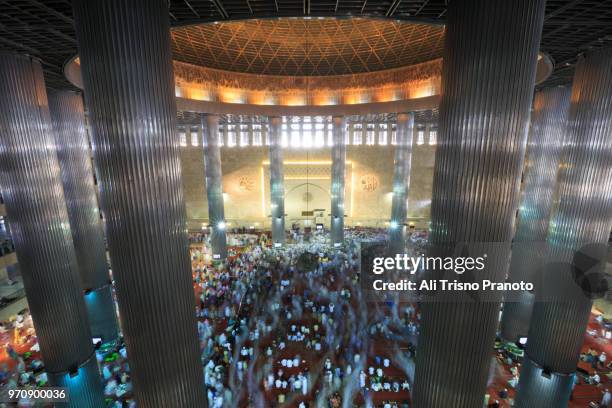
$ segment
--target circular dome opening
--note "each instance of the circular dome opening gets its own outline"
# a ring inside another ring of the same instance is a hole
[[[201,24],[175,28],[171,32],[174,59],[191,64],[228,71],[269,75],[304,76],[346,75],[397,68],[433,60],[442,57],[444,26],[365,18],[338,19],[334,18],[284,18],[280,19],[259,19]]]

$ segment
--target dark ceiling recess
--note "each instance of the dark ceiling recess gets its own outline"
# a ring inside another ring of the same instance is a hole
[[[170,23],[175,27],[208,22],[260,18],[289,17],[372,17],[435,24],[445,24],[446,0],[213,0],[170,0],[169,5]],[[70,0],[0,0],[0,49],[33,55],[41,59],[44,67],[48,86],[54,88],[71,88],[62,73],[63,64],[77,52]],[[553,58],[555,66],[554,74],[541,86],[549,86],[570,82],[575,62],[579,55],[593,48],[612,45],[612,0],[548,0],[541,49]],[[189,60],[190,56],[177,52],[175,59]],[[344,64],[355,68],[359,65]]]

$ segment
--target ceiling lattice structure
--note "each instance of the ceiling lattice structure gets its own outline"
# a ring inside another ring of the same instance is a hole
[[[400,67],[428,61],[441,57],[444,37],[444,27],[439,25],[406,23],[389,20],[356,18],[352,19],[318,18],[314,19],[261,19],[196,25],[177,28],[172,31],[173,52],[177,60],[212,68],[257,74],[309,76],[316,75],[339,75],[360,73]]]
[[[215,0],[169,0],[169,15],[171,26],[180,27],[192,24],[261,18],[290,17],[373,17],[382,19],[401,20],[423,23],[445,24],[446,0]],[[0,49],[37,56],[42,60],[49,86],[55,88],[71,87],[62,75],[63,64],[76,53],[76,44],[70,0],[0,0]],[[541,50],[550,54],[556,64],[552,77],[542,85],[547,86],[570,82],[575,62],[580,54],[593,48],[612,45],[612,0],[548,0],[541,46]],[[186,60],[194,56],[175,53],[175,59]]]

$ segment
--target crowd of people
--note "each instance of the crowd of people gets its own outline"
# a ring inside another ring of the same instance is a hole
[[[116,342],[112,342],[99,345],[96,350],[96,355],[101,371],[102,376],[104,383],[104,395],[107,406],[115,408],[134,408],[136,405],[133,395],[133,387],[131,382],[130,371],[125,344],[121,337]]]
[[[207,247],[197,245],[192,250],[195,288],[199,298],[198,310],[200,342],[210,405],[214,407],[229,406],[370,406],[406,407],[409,403],[409,381],[406,362],[414,355],[414,344],[393,342],[394,338],[407,338],[405,334],[416,334],[416,314],[412,306],[407,306],[407,313],[396,312],[403,306],[395,303],[364,307],[359,282],[359,265],[358,240],[373,240],[385,238],[382,231],[359,230],[347,238],[348,245],[342,250],[327,245],[325,234],[314,233],[307,241],[293,233],[292,244],[281,248],[271,248],[264,237],[244,236],[241,248],[223,264],[210,261]]]
[[[191,234],[190,253],[202,367],[210,407],[331,407],[336,408],[363,407],[406,408],[411,406],[410,390],[413,380],[420,319],[419,307],[391,293],[379,299],[368,298],[362,289],[360,279],[361,242],[382,242],[387,239],[386,230],[360,228],[346,231],[345,245],[340,248],[329,245],[329,235],[315,230],[306,236],[295,230],[288,235],[288,245],[277,248],[272,245],[268,234],[249,231],[238,231],[228,237],[228,258],[223,261],[214,261],[205,233]],[[0,385],[32,387],[46,384],[47,380],[29,313],[25,311],[11,321],[0,326],[0,337],[6,356],[0,366]],[[128,356],[123,339],[99,345],[96,353],[104,383],[104,394],[109,407],[135,407]],[[500,345],[496,351],[500,362],[512,374],[491,394],[490,403],[508,407],[519,379],[520,358]],[[610,369],[607,354],[590,350],[581,357],[597,371]],[[426,251],[426,232],[409,233],[406,251],[415,255]],[[589,382],[600,383],[595,370]],[[612,397],[606,389],[601,399],[609,401]]]
[[[5,345],[3,352],[0,355],[0,383],[8,388],[14,388],[21,387],[26,388],[38,386],[47,382],[47,377],[40,357],[39,348],[37,343],[32,319],[30,314],[26,311],[16,315],[8,321],[0,323],[0,342]]]
[[[8,321],[0,323],[0,342],[3,346],[0,352],[0,384],[2,391],[15,388],[26,389],[32,389],[49,385],[48,377],[45,371],[35,333],[32,318],[28,310],[24,310],[13,317]],[[122,338],[112,343],[100,344],[96,347],[96,355],[104,384],[104,396],[108,407],[119,408],[132,408],[136,406],[132,394],[132,387],[127,359],[127,353]],[[24,407],[32,407],[35,405],[26,399],[22,399],[17,406]],[[4,406],[1,401],[0,406]]]

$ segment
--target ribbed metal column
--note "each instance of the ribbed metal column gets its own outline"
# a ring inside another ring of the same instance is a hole
[[[554,87],[537,92],[534,101],[524,174],[524,185],[519,210],[508,278],[508,282],[532,282],[535,274],[541,266],[549,218],[552,207],[559,161],[564,138],[571,91],[569,87]],[[527,335],[533,304],[533,294],[526,291],[524,293],[510,292],[506,293],[501,325],[502,338],[513,342]]]
[[[211,243],[214,259],[224,259],[227,257],[226,236],[226,225],[224,215],[224,204],[222,188],[222,174],[219,141],[219,117],[215,115],[207,115],[201,119],[202,121],[206,182],[209,216],[209,221],[211,233]]]
[[[85,300],[92,336],[107,341],[114,341],[118,335],[118,327],[106,255],[104,236],[97,200],[90,151],[85,128],[82,95],[71,91],[63,91],[49,93],[49,107],[51,114],[63,187],[77,260],[83,288],[86,292]]]
[[[412,147],[414,128],[414,115],[406,113],[399,113],[397,116],[397,123],[396,128],[397,142],[395,148],[395,154],[392,201],[391,219],[389,233],[389,242],[392,253],[401,253],[405,252],[405,240],[407,213],[407,207],[408,193],[410,185],[410,179]]]
[[[484,279],[500,282],[505,279],[515,210],[518,203],[519,184],[527,137],[527,127],[535,77],[537,57],[544,14],[544,1],[521,0],[510,2],[503,0],[457,0],[449,3],[447,28],[444,50],[443,83],[431,209],[430,256],[464,256],[462,242],[472,243],[470,256],[488,255],[484,269],[465,274],[447,273],[445,278],[480,282]],[[422,323],[417,357],[413,400],[416,408],[478,407],[482,405],[498,319],[501,294],[440,291],[422,306]]]
[[[46,370],[52,383],[59,386],[68,373],[91,361],[96,362],[81,286],[62,186],[59,166],[55,148],[41,63],[28,57],[0,54],[0,182],[7,213],[11,223],[12,237],[20,264],[24,285]],[[82,376],[77,373],[69,385],[70,392],[87,394],[88,404],[70,406],[103,407],[102,383],[99,376]]]
[[[612,48],[591,54],[577,64],[574,78],[568,124],[567,142],[563,150],[558,179],[557,205],[552,214],[548,234],[548,266],[543,273],[542,284],[537,289],[526,352],[528,358],[551,373],[565,375],[574,373],[577,363],[592,304],[591,298],[587,293],[595,288],[604,275],[609,233],[612,226],[612,70]],[[546,397],[552,401],[554,395],[565,391],[554,385],[542,386],[542,382],[521,376],[517,398],[520,407],[529,407]],[[543,407],[564,406],[568,403],[566,398],[560,405],[538,405]]]
[[[88,407],[103,408],[107,406],[104,400],[103,393],[103,385],[100,375],[100,370],[95,354],[70,374],[49,374],[49,381],[53,386],[67,388],[69,391],[69,403],[65,404],[61,403],[57,403],[52,406],[56,407],[70,407],[79,408]]]
[[[285,241],[285,222],[284,199],[283,155],[282,154],[282,122],[280,117],[269,117],[270,144],[269,156],[270,166],[270,183],[271,219],[272,239],[275,246],[283,245]]]
[[[525,397],[525,393],[521,393],[520,388],[514,406],[518,408],[529,408],[533,407],[542,408],[554,408],[567,407],[571,392],[573,388],[575,375],[571,374],[550,373],[545,371],[528,358],[524,358],[520,373],[520,384],[529,384],[531,389],[528,402],[521,399]]]
[[[101,208],[106,218],[107,237],[112,263],[122,327],[128,351],[136,401],[142,407],[194,407],[207,405],[198,342],[186,227],[186,217],[176,130],[176,106],[171,58],[167,0],[74,0],[74,14],[86,99],[91,121],[94,156],[100,179]]]
[[[333,124],[332,134],[333,140],[333,145],[331,150],[332,162],[331,197],[331,229],[330,233],[331,237],[331,241],[334,246],[338,246],[342,244],[344,239],[345,191],[346,143],[346,121],[344,117],[337,116],[332,118]]]

